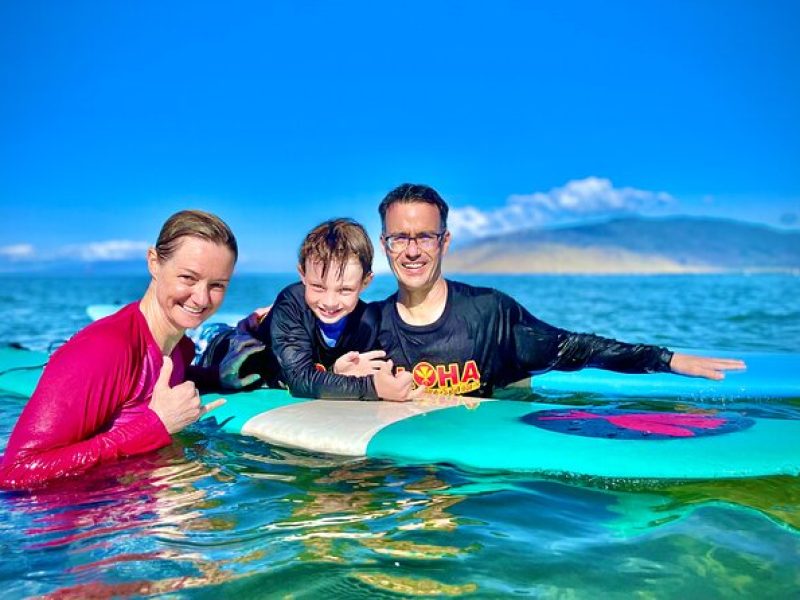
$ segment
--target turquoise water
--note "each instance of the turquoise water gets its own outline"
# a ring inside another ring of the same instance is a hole
[[[32,495],[0,494],[0,588],[6,598],[46,595],[61,598],[146,596],[279,598],[516,597],[743,597],[784,598],[795,595],[800,584],[800,477],[701,482],[672,482],[552,479],[510,474],[478,475],[443,466],[404,468],[376,461],[355,461],[284,450],[252,439],[226,435],[199,425],[179,435],[169,449],[96,471],[78,481],[65,481]],[[468,277],[466,281],[498,287],[520,299],[535,315],[558,326],[636,341],[724,350],[797,352],[800,335],[800,276],[750,276],[574,277]],[[139,297],[146,284],[145,278],[5,277],[1,300],[0,343],[17,342],[41,351],[88,323],[84,310],[91,303],[125,302]],[[239,276],[223,310],[239,313],[269,300],[292,276]],[[755,410],[800,419],[800,398],[768,403],[753,400],[726,404],[726,410]],[[0,449],[5,443],[25,400],[0,395]],[[393,279],[379,276],[367,295],[377,299],[392,291]],[[663,405],[668,399],[629,400],[634,405]],[[597,402],[575,396],[570,403]]]

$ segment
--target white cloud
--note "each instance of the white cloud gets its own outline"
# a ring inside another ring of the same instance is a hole
[[[24,244],[17,244],[0,247],[0,257],[11,260],[28,260],[33,258],[35,254],[34,245],[22,243]]]
[[[537,192],[530,194],[516,194],[509,197],[505,206],[492,210],[486,211],[470,206],[452,209],[448,221],[449,229],[456,235],[479,237],[591,217],[598,217],[642,212],[674,202],[674,198],[665,192],[655,192],[628,187],[616,189],[608,178],[589,177],[584,179],[570,181],[562,187],[554,188],[547,192]]]
[[[144,258],[145,252],[149,246],[148,242],[125,240],[107,240],[109,241],[93,242],[83,244],[64,246],[57,254],[63,258],[70,258],[88,262],[99,261],[115,261],[139,258]]]

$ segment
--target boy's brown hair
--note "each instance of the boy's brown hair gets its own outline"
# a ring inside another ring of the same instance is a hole
[[[321,262],[323,266],[322,275],[326,276],[329,268],[334,262],[338,264],[338,276],[341,277],[348,262],[354,258],[358,260],[363,270],[362,279],[372,273],[373,246],[363,226],[350,219],[340,218],[326,221],[315,227],[307,234],[299,250],[299,266],[301,271],[305,272],[306,261]]]

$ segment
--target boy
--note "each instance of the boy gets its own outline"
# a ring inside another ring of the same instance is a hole
[[[211,341],[201,360],[201,366],[219,365],[221,387],[235,388],[250,386],[261,378],[269,387],[287,387],[294,396],[313,398],[348,398],[370,400],[381,399],[402,401],[413,399],[424,393],[425,387],[414,390],[411,373],[392,374],[392,363],[382,360],[384,353],[375,349],[378,328],[374,312],[359,297],[372,280],[373,247],[362,225],[348,219],[335,219],[316,226],[305,238],[299,252],[298,270],[301,281],[291,285],[280,292],[270,311],[261,319],[250,317],[234,329],[224,332]]]

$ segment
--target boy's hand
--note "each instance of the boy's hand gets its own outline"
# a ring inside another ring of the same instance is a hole
[[[383,367],[386,361],[382,360],[387,354],[381,350],[368,351],[370,352],[360,353],[353,351],[347,353],[337,359],[334,364],[333,373],[341,375],[361,377],[372,375]]]
[[[269,306],[258,308],[246,317],[238,322],[236,326],[236,329],[238,333],[253,335],[257,332],[259,326],[271,309],[272,305]]]
[[[241,389],[258,381],[262,376],[257,373],[253,373],[241,378],[239,371],[242,365],[248,357],[265,349],[265,345],[250,335],[237,332],[232,338],[227,352],[219,366],[220,385],[227,389]]]
[[[374,384],[378,397],[383,400],[401,402],[411,401],[421,397],[425,394],[427,388],[421,386],[414,389],[413,377],[411,373],[403,371],[393,375],[393,362],[390,360],[386,361],[380,361],[382,364],[378,370],[374,372]]]

